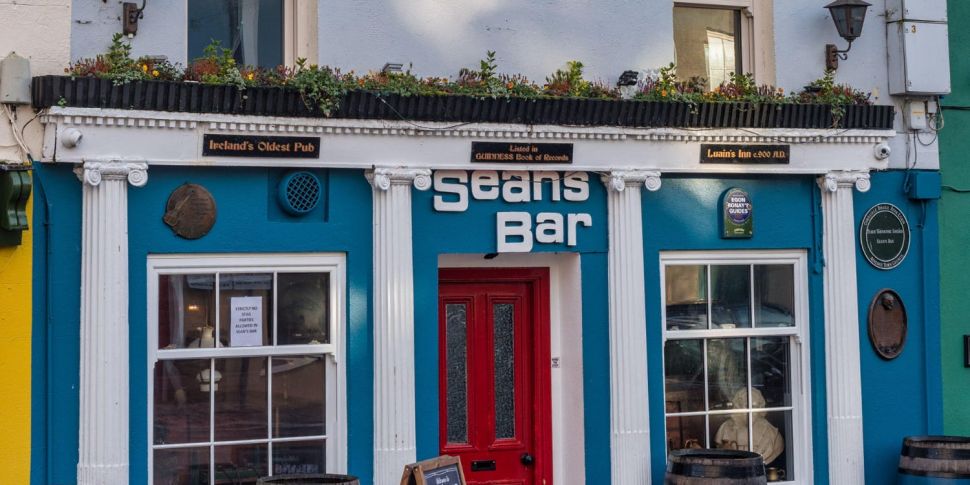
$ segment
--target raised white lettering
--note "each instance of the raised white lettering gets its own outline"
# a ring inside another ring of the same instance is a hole
[[[587,172],[571,172],[565,174],[563,181],[564,189],[564,200],[576,202],[586,201],[589,197],[588,176]]]
[[[545,244],[554,243],[564,243],[564,219],[562,214],[556,213],[543,212],[536,215],[536,222],[535,237],[537,242]]]
[[[497,171],[486,170],[488,171],[473,171],[471,176],[472,184],[472,196],[477,200],[494,200],[498,198],[500,194],[499,185],[499,177]]]
[[[530,188],[530,174],[526,171],[506,171],[502,173],[503,184],[502,189],[503,200],[510,203],[520,203],[531,201]]]
[[[499,212],[496,214],[497,222],[496,226],[497,234],[497,251],[500,253],[509,253],[520,252],[524,253],[531,252],[533,245],[533,236],[531,228],[531,215],[527,212]]]
[[[592,227],[592,219],[590,214],[584,213],[578,214],[568,214],[568,223],[567,246],[577,246],[577,238],[576,234],[578,225],[581,224],[586,227]]]
[[[468,208],[468,188],[466,184],[468,181],[468,175],[466,171],[458,170],[439,170],[434,173],[434,191],[440,193],[457,195],[457,200],[445,200],[444,196],[435,194],[434,198],[434,210],[442,212],[465,212]],[[447,180],[457,180],[458,183],[451,183]]]

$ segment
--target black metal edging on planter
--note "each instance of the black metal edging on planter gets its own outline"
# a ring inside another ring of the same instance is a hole
[[[331,118],[458,122],[478,122],[590,126],[708,128],[893,129],[894,112],[893,106],[849,105],[835,127],[831,106],[816,104],[756,104],[740,102],[689,103],[561,98],[554,99],[498,98],[480,98],[454,95],[420,96],[381,95],[365,91],[352,91],[343,96]],[[117,85],[112,80],[63,76],[40,76],[33,79],[32,91],[34,108],[59,106],[267,116],[324,117],[317,109],[308,107],[298,91],[276,87],[253,87],[242,89],[232,86],[166,81],[134,81]]]

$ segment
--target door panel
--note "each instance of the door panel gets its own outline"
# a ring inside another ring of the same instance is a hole
[[[483,269],[447,269],[440,272],[439,303],[440,429],[441,453],[460,456],[468,484],[551,485],[551,403],[549,390],[548,272],[536,269],[499,270]]]

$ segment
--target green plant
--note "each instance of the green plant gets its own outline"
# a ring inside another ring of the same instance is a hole
[[[215,84],[232,85],[244,89],[247,85],[247,81],[243,76],[230,49],[222,47],[220,41],[214,40],[204,48],[202,57],[193,60],[185,71],[184,80],[195,81],[207,84]],[[254,77],[248,80],[253,81]]]
[[[309,107],[316,107],[324,116],[329,116],[339,108],[340,97],[345,93],[346,80],[341,78],[335,71],[328,67],[308,64],[306,58],[299,58],[296,63],[296,70],[287,85],[299,91],[304,102]]]
[[[566,69],[558,69],[553,74],[546,78],[546,83],[543,89],[545,93],[555,96],[580,97],[589,91],[590,82],[583,79],[583,70],[584,66],[582,62],[573,60],[567,62]]]
[[[801,92],[791,94],[790,102],[804,104],[825,104],[830,106],[833,119],[833,126],[837,126],[846,113],[845,105],[866,105],[871,104],[871,94],[836,82],[834,70],[827,70],[822,77],[811,82]]]

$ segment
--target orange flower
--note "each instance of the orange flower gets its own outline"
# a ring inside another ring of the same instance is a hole
[[[247,74],[247,80],[253,81],[252,80],[255,78],[254,73],[251,72]]]
[[[365,85],[365,81],[362,77],[361,79],[358,79],[358,84],[359,86],[363,86]]]
[[[152,70],[152,76],[154,77],[158,77],[160,74],[158,70]]]
[[[506,86],[508,90],[509,89],[513,89],[514,85],[514,83],[512,82],[508,82]]]
[[[666,89],[665,89],[661,91],[661,96],[663,97],[667,97],[668,95],[668,93]]]
[[[148,65],[146,64],[142,64],[142,68],[143,72],[148,72]]]

